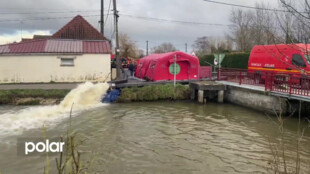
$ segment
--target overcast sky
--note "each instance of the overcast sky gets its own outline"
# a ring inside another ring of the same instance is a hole
[[[199,0],[117,0],[118,9],[120,13],[119,26],[119,31],[128,34],[132,40],[136,42],[140,48],[145,50],[146,40],[149,40],[149,47],[156,46],[163,42],[171,42],[179,49],[184,51],[185,47],[185,43],[188,43],[188,50],[189,52],[194,40],[198,37],[204,36],[215,37],[220,37],[231,32],[228,26],[219,26],[196,24],[195,23],[224,24],[230,24],[229,20],[231,11],[233,7],[224,5],[216,4]],[[95,28],[99,29],[100,7],[100,0],[19,0],[0,0],[0,44],[3,44],[14,41],[19,41],[21,37],[25,38],[30,37],[34,34],[52,34],[58,30],[75,16],[79,14],[85,17]],[[242,5],[254,6],[256,2],[265,2],[271,8],[277,8],[278,0],[215,0],[213,1],[224,2]],[[111,38],[113,31],[112,16],[109,16],[105,27],[105,33],[106,37]],[[164,20],[156,20],[161,19],[194,22],[193,24],[189,23],[168,22]],[[105,0],[105,13],[107,13],[110,0]],[[148,19],[140,19],[145,16]]]

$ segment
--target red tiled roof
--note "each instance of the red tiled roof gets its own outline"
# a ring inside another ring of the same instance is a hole
[[[54,39],[47,39],[43,40],[36,40],[11,44],[4,45],[0,45],[0,55],[3,54],[8,54],[39,53],[79,53],[100,54],[110,54],[111,50],[110,45],[108,41],[100,40],[102,41],[90,41],[76,40]]]
[[[108,50],[106,49],[110,50],[110,48],[109,44],[105,44],[104,42],[98,42],[98,43],[90,41],[84,41],[83,44],[83,52],[88,52],[97,53],[104,52],[104,50]]]
[[[9,53],[35,53],[39,51],[40,50],[44,50],[45,44],[46,46],[46,41],[44,40],[39,40],[35,42],[31,41],[18,43],[14,44],[10,44],[8,48],[9,48]]]
[[[79,15],[75,17],[70,21],[70,22],[63,27],[53,35],[52,34],[52,38],[63,39],[70,39],[89,40],[109,40],[104,36],[96,29],[83,18],[83,17]]]
[[[51,53],[52,52],[60,52],[58,53],[67,52],[71,52],[75,53],[79,52],[83,52],[83,41],[77,40],[47,40],[47,43],[45,48],[45,52]],[[94,44],[98,44],[97,42]],[[102,53],[104,52],[103,50]]]
[[[7,45],[4,45],[0,46],[0,53],[7,53],[11,50],[9,50],[9,46]]]

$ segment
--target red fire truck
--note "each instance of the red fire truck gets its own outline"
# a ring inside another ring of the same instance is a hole
[[[275,45],[263,45],[255,46],[252,50],[249,58],[248,67],[248,72],[257,74],[261,74],[261,76],[255,76],[264,82],[267,73],[271,73],[281,78],[288,78],[288,76],[297,77],[300,79],[300,77],[306,78],[310,77],[310,44],[279,44]],[[296,81],[295,79],[294,83],[302,83],[300,80]]]

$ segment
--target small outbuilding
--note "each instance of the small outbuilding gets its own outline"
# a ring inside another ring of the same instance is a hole
[[[147,79],[153,81],[170,80],[174,80],[174,75],[176,75],[176,80],[192,80],[199,79],[199,68],[200,66],[198,58],[183,52],[177,51],[178,52],[173,52],[161,54],[153,54],[149,56],[139,59],[137,63],[136,77],[143,79]]]
[[[0,45],[0,83],[37,83],[60,82],[111,81],[111,63],[110,59],[111,51],[109,40],[107,39],[81,16],[77,16],[53,35],[45,37],[29,39],[22,42],[3,45]]]

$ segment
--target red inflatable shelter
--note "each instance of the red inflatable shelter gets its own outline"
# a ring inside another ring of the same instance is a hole
[[[200,66],[198,58],[182,52],[178,51],[179,52],[173,52],[161,54],[153,54],[149,56],[140,59],[137,63],[136,76],[139,78],[144,79],[148,78],[148,79],[153,81],[168,80],[174,80],[174,74],[176,74],[176,80],[191,80],[199,78],[199,68]],[[176,64],[173,63],[176,62]]]

